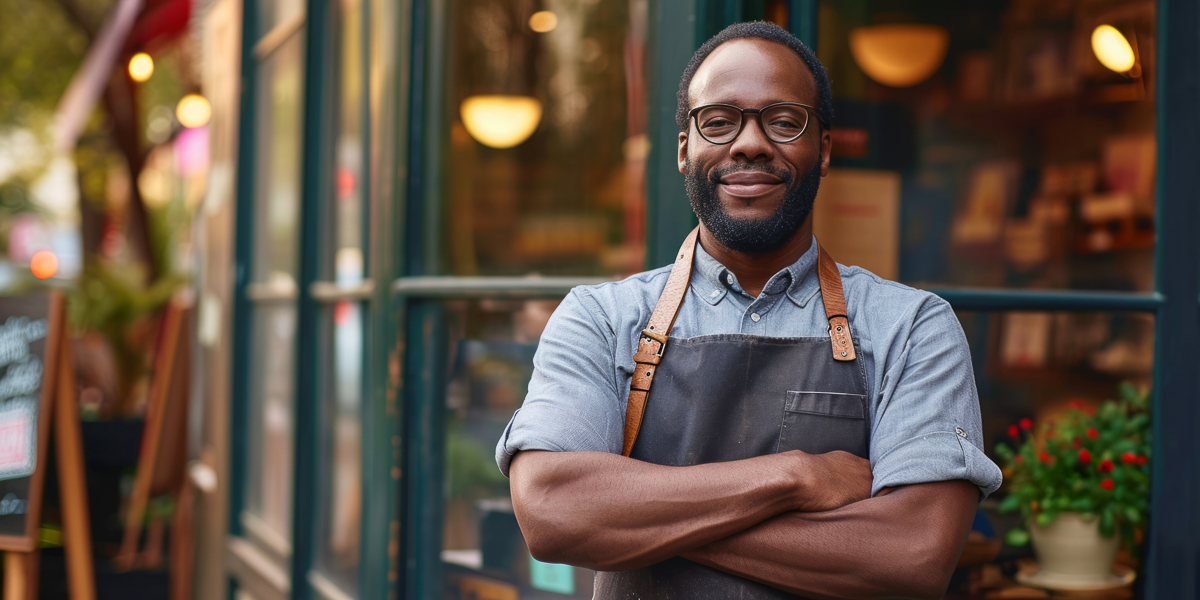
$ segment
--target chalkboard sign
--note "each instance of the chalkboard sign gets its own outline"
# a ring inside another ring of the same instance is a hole
[[[52,409],[60,360],[63,323],[63,300],[61,294],[48,292],[17,296],[0,296],[0,549],[28,552],[37,547],[44,465],[50,431]]]

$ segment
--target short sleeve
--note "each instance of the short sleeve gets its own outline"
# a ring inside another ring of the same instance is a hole
[[[614,334],[599,305],[585,288],[575,288],[555,310],[544,331],[534,357],[534,369],[526,398],[521,408],[514,414],[496,448],[496,463],[507,477],[512,457],[521,450],[577,451],[597,451],[620,452],[624,408],[617,389]]]
[[[970,481],[979,488],[982,498],[995,491],[1002,482],[1001,471],[983,452],[980,409],[967,340],[950,306],[942,299],[930,295],[915,313],[908,336],[899,338],[902,344],[886,364],[874,414],[870,452],[874,479],[872,493],[888,487],[960,479]]]

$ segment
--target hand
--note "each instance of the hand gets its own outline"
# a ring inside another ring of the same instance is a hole
[[[843,451],[835,451],[818,455],[808,454],[797,451],[803,458],[800,474],[801,482],[799,493],[801,497],[797,510],[804,512],[818,512],[832,510],[870,497],[873,480],[870,461]]]

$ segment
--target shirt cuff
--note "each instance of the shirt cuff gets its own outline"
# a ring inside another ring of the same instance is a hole
[[[873,464],[873,496],[883,488],[960,479],[969,481],[980,489],[981,500],[999,488],[1003,479],[999,467],[974,445],[954,432],[945,431],[928,433],[909,439],[895,447]]]

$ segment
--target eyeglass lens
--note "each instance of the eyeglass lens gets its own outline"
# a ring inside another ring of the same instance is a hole
[[[760,123],[764,132],[771,141],[779,143],[786,143],[794,140],[804,133],[808,122],[808,113],[802,106],[785,104],[767,107],[759,115]],[[721,144],[732,142],[739,134],[743,125],[744,114],[741,109],[730,106],[710,106],[702,109],[696,113],[697,127],[702,136],[712,143]]]

